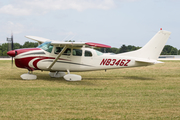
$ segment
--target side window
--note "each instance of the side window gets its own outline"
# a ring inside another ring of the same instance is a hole
[[[64,47],[56,47],[54,52],[55,54],[59,54],[63,48]]]
[[[73,54],[72,52],[73,56],[82,56],[82,50],[80,49],[73,49]]]
[[[85,57],[91,57],[92,55],[91,51],[86,51],[85,49],[85,55],[84,53]]]
[[[71,54],[71,49],[69,48],[67,48],[63,54],[63,55],[67,55],[70,56]]]

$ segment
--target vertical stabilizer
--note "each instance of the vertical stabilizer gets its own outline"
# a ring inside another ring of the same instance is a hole
[[[136,57],[146,59],[153,60],[157,60],[166,43],[171,33],[172,32],[160,30],[145,46],[138,50],[130,52],[118,54],[121,55],[125,56]]]

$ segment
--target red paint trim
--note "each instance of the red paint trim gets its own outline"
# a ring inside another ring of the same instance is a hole
[[[19,49],[8,51],[7,54],[12,57],[16,57],[15,56],[25,52],[36,50],[42,50],[39,48],[25,48],[23,49]]]
[[[37,67],[37,63],[42,60],[49,59],[56,59],[52,57],[46,57],[40,56],[42,57],[38,57],[40,58],[38,59],[33,62],[33,65],[36,69],[41,70]],[[61,60],[72,61],[70,60],[60,58],[57,60]]]
[[[36,56],[38,57],[28,57],[19,59],[15,59],[15,63],[17,67],[21,68],[25,68],[31,71],[35,70],[34,69],[38,70],[42,70],[38,68],[37,65],[39,61],[47,59],[56,59],[52,57]],[[29,66],[29,62],[34,59],[36,58],[40,58],[36,60],[33,62],[33,64],[34,68],[33,68]],[[59,60],[62,60],[71,61],[71,60],[59,58]]]
[[[30,63],[28,62],[35,58],[37,57],[26,57],[28,58],[15,59],[15,63],[17,67],[21,68],[25,68],[29,70],[29,71],[33,71],[34,69],[28,65]]]
[[[26,48],[22,49],[17,49],[16,52],[17,50],[17,55],[18,55],[25,52],[36,50],[42,50],[39,48]]]
[[[86,44],[86,45],[98,47],[109,48],[111,48],[111,46],[102,44],[90,42],[88,42],[84,44]]]
[[[38,70],[41,70],[37,67],[37,63],[41,60],[43,59],[38,59],[33,62],[33,66]]]

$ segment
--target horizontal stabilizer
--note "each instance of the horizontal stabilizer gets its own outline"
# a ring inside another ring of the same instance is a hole
[[[143,59],[135,59],[136,62],[146,63],[150,64],[154,64],[163,63],[163,62],[155,60]]]

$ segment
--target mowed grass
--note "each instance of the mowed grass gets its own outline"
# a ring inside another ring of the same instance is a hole
[[[158,64],[153,66],[133,68],[102,71],[83,72],[75,73],[83,76],[83,80],[79,82],[68,82],[61,78],[50,78],[48,72],[34,71],[38,78],[37,80],[21,80],[20,75],[27,72],[27,70],[18,68],[14,66],[11,69],[11,61],[0,61],[0,119],[42,119],[40,120],[49,119],[124,119],[168,119],[180,119],[180,61],[164,61],[164,64]]]

